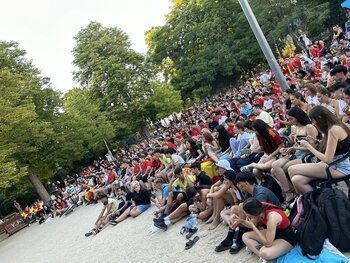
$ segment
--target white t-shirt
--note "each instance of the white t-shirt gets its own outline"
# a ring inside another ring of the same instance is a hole
[[[178,164],[184,164],[185,162],[181,156],[173,154],[171,157],[171,162],[173,165]]]
[[[264,100],[264,109],[268,110],[271,109],[272,109],[273,104],[273,100],[271,99],[267,99],[269,100]]]
[[[340,116],[344,116],[346,115],[343,110],[347,105],[347,103],[343,100],[339,99],[339,114]]]
[[[308,104],[311,104],[317,106],[315,105],[320,105],[320,103],[317,97],[318,96],[310,97],[312,96],[308,96],[306,100],[307,100]]]

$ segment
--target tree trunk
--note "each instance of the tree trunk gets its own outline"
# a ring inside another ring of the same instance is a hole
[[[34,187],[36,191],[40,197],[45,203],[51,200],[51,198],[49,194],[40,180],[35,174],[31,173],[29,175],[29,179],[32,184]]]

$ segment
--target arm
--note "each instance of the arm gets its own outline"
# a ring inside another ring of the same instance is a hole
[[[225,187],[223,187],[218,191],[214,193],[210,193],[206,196],[208,197],[215,198],[219,198],[223,196],[229,188],[229,186],[225,185],[223,186]]]
[[[336,150],[337,144],[339,140],[339,133],[340,133],[342,129],[340,126],[336,126],[334,125],[328,132],[328,137],[326,149],[325,153],[322,153],[317,150],[308,142],[304,140],[300,141],[301,146],[305,147],[312,153],[320,160],[328,164],[332,161]]]
[[[222,183],[220,180],[218,181],[214,184],[211,186],[210,191],[209,193],[213,193],[214,192],[214,188],[220,186]]]
[[[186,180],[189,187],[193,187],[194,185],[192,181],[188,175],[185,175],[185,180]]]
[[[173,189],[173,187],[174,189],[173,184],[176,179],[174,176],[173,176],[170,181],[168,186],[167,191],[170,193]]]
[[[97,223],[102,217],[106,209],[106,206],[104,206],[100,214],[97,219],[95,224],[97,224]]]
[[[265,247],[271,247],[275,238],[277,225],[282,221],[282,216],[277,213],[273,212],[269,214],[267,220],[267,227],[266,236],[264,236],[258,228],[254,225],[251,226],[254,228],[252,228],[254,232],[258,235],[262,242]]]

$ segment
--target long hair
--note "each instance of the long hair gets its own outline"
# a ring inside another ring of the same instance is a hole
[[[262,204],[259,200],[253,197],[246,199],[243,204],[243,210],[248,214],[253,216],[257,216],[261,214],[261,213],[265,213],[267,210],[274,209],[282,209],[281,207],[275,206],[266,205]]]
[[[187,138],[186,140],[190,145],[191,148],[189,149],[190,151],[195,149],[196,147],[196,142],[191,138]]]
[[[337,125],[341,127],[347,132],[348,136],[350,136],[350,130],[344,123],[337,119],[335,115],[325,107],[320,105],[314,107],[310,110],[309,115],[310,119],[314,121],[318,129],[322,132],[324,136],[322,141],[321,143],[320,150],[324,152],[325,151],[328,139],[328,132],[331,128],[332,126]]]
[[[312,123],[309,117],[308,116],[301,108],[297,107],[292,107],[287,113],[287,115],[292,117],[296,118],[299,124],[303,126],[305,126]]]
[[[210,132],[204,132],[203,135],[204,141],[207,143],[213,144],[214,138]]]
[[[256,132],[256,135],[260,145],[265,153],[271,154],[272,153],[279,147],[273,143],[272,135],[270,126],[263,121],[259,119],[258,119],[253,122],[252,127]]]
[[[227,149],[230,146],[229,141],[231,137],[228,133],[226,129],[221,125],[219,125],[215,127],[215,129],[218,133],[219,134],[218,139],[219,144],[223,151]]]
[[[303,103],[307,103],[305,99],[301,93],[297,92],[294,93],[290,95],[297,99],[303,102]]]

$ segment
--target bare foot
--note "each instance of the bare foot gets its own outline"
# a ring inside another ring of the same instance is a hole
[[[209,227],[208,229],[210,230],[214,230],[220,223],[221,222],[212,222],[212,223]]]
[[[206,222],[206,224],[209,224],[213,222],[214,218],[212,217],[210,217]]]

